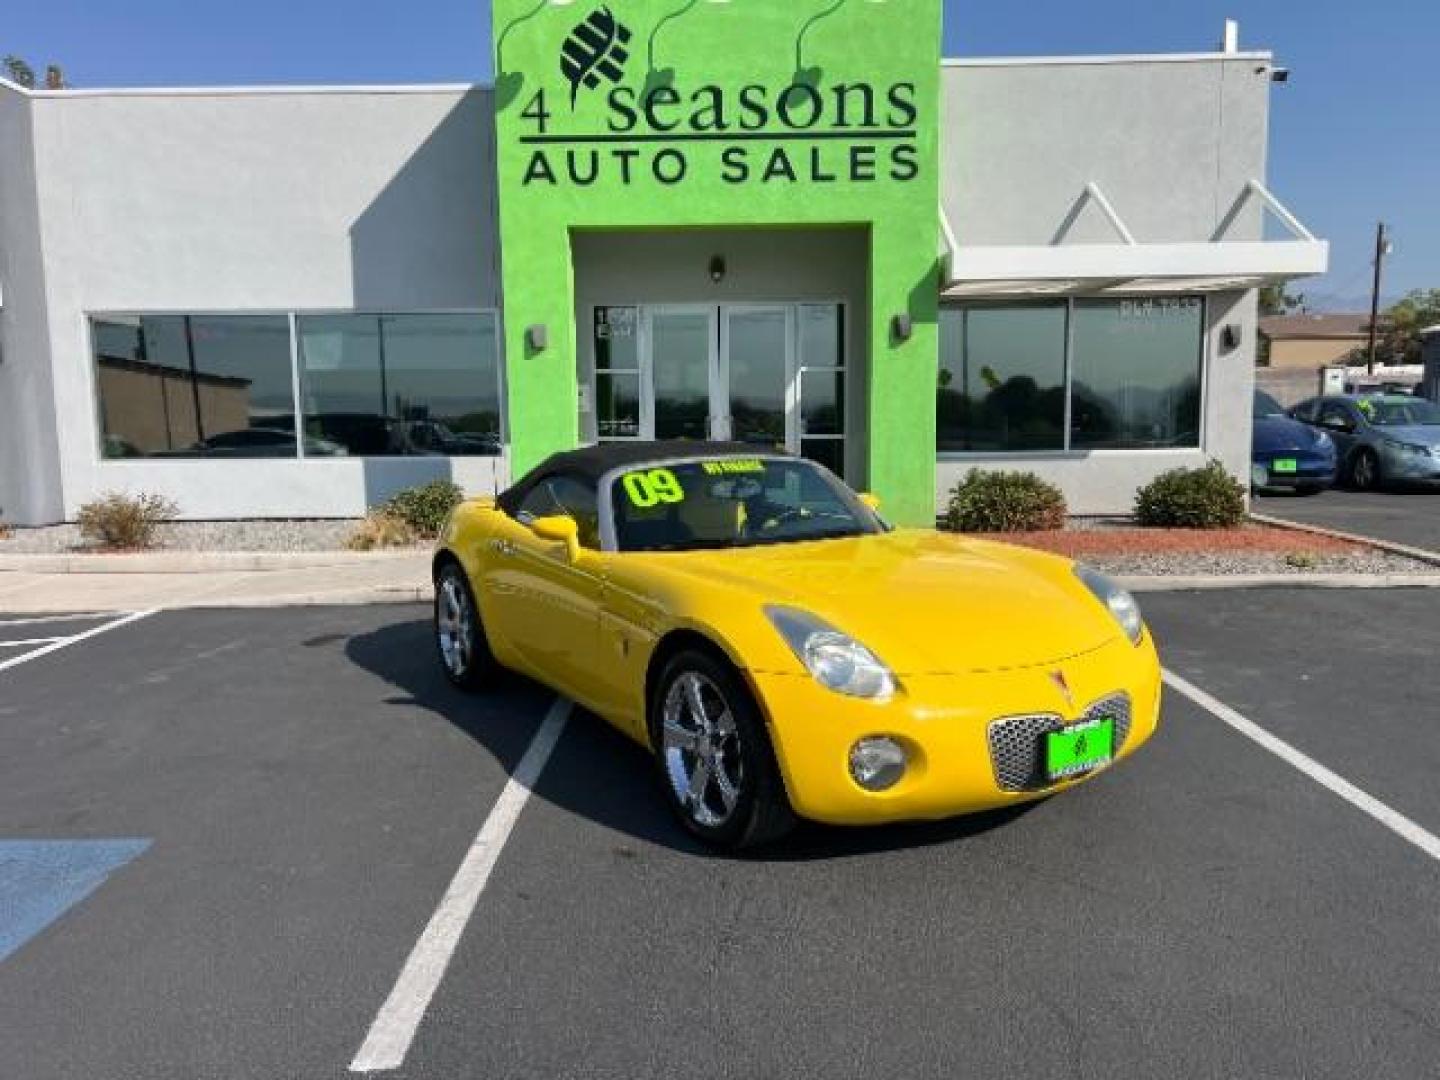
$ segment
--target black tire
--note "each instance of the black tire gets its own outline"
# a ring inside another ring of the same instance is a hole
[[[466,574],[456,562],[445,562],[436,574],[433,625],[438,657],[446,677],[453,685],[468,691],[476,691],[492,684],[499,670],[489,646],[478,608]]]
[[[1352,455],[1348,467],[1348,475],[1349,485],[1356,491],[1371,491],[1377,489],[1382,482],[1381,470],[1378,456],[1370,448],[1362,447]]]
[[[650,740],[665,797],[685,828],[706,843],[726,850],[737,850],[775,841],[796,825],[764,721],[750,692],[731,665],[703,651],[687,650],[669,660],[656,683],[648,711]],[[675,743],[675,734],[667,735],[667,708],[671,703],[679,712],[670,714],[671,731],[695,741],[696,749],[690,751]],[[698,801],[688,795],[703,758],[706,764]],[[705,722],[696,721],[689,691],[698,687]],[[726,784],[732,794],[726,799]]]

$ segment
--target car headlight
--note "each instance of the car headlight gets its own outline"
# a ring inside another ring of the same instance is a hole
[[[895,677],[885,664],[866,646],[814,615],[802,610],[780,606],[767,606],[764,610],[772,624],[815,679],[830,690],[853,697],[882,700],[890,697],[896,689]]]
[[[1430,447],[1389,439],[1383,439],[1384,445],[1405,454],[1425,456],[1430,454]]]
[[[1104,605],[1119,624],[1133,644],[1139,644],[1144,632],[1144,621],[1138,605],[1133,595],[1104,574],[1084,564],[1075,564],[1076,575],[1095,597]]]

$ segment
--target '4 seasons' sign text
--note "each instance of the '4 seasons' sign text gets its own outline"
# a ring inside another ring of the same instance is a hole
[[[665,84],[639,91],[627,85],[614,85],[604,96],[603,127],[583,132],[561,131],[546,89],[538,90],[522,108],[523,185],[578,186],[648,183],[678,185],[705,169],[728,184],[816,184],[914,181],[921,169],[917,144],[918,96],[914,83],[901,82],[880,86],[858,81],[820,87],[796,81],[777,88],[755,83],[733,88],[705,84],[688,90]]]

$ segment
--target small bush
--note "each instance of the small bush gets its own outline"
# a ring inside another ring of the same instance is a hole
[[[961,532],[1018,532],[1058,530],[1064,526],[1067,513],[1065,500],[1058,488],[1032,473],[1020,472],[994,472],[972,469],[952,491],[946,518],[949,528]]]
[[[1314,570],[1320,565],[1320,558],[1318,554],[1306,551],[1294,551],[1285,555],[1284,562],[1288,567],[1301,570]]]
[[[421,537],[432,538],[439,534],[449,514],[464,498],[462,489],[451,481],[438,480],[399,492],[384,505],[383,512],[403,522]]]
[[[178,512],[177,504],[162,496],[143,492],[133,496],[120,493],[109,493],[80,507],[77,522],[82,535],[87,540],[107,550],[137,550],[152,547],[155,542],[155,529],[157,525],[174,519]]]
[[[1170,470],[1136,492],[1135,517],[1141,526],[1208,529],[1233,528],[1241,523],[1245,515],[1245,488],[1217,461],[1212,461],[1203,468]]]
[[[413,545],[420,539],[413,528],[405,521],[385,510],[371,511],[360,523],[346,542],[347,548],[354,551],[368,551]]]

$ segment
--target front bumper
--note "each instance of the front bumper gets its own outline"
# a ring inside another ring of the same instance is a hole
[[[1253,460],[1254,486],[1266,488],[1294,488],[1327,487],[1333,484],[1337,477],[1338,467],[1335,455],[1298,453],[1257,455]],[[1292,472],[1279,472],[1275,466],[1277,461],[1294,461],[1297,468]]]
[[[991,723],[1002,718],[1054,713],[1066,724],[1080,720],[1092,705],[1121,692],[1129,696],[1131,711],[1128,733],[1114,760],[1129,756],[1156,731],[1161,693],[1160,666],[1149,631],[1138,647],[1122,638],[1083,656],[1041,666],[981,673],[900,677],[901,689],[888,703],[876,703],[829,692],[807,674],[750,674],[769,726],[780,768],[793,809],[803,817],[826,823],[854,825],[941,818],[1032,801],[1082,783],[1099,772],[1020,792],[1002,786],[989,736]],[[905,775],[895,787],[878,793],[861,789],[848,772],[849,751],[856,741],[867,736],[887,736],[903,743],[911,759]],[[1072,693],[1068,702],[1052,674],[1061,673]]]
[[[1430,454],[1420,454],[1408,452],[1392,446],[1382,445],[1381,451],[1382,463],[1382,475],[1386,480],[1421,482],[1440,482],[1440,459]]]

